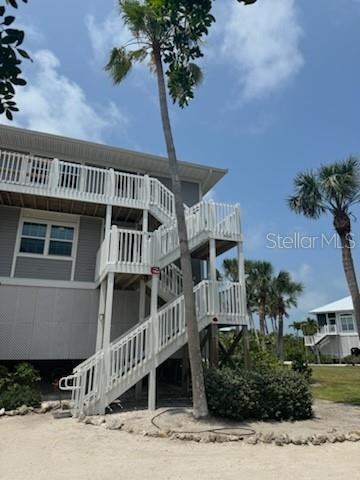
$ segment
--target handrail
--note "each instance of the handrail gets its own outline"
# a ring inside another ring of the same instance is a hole
[[[108,265],[116,265],[123,273],[134,273],[149,274],[151,265],[157,265],[166,269],[170,263],[174,261],[178,255],[179,242],[177,224],[173,222],[168,225],[161,225],[158,229],[151,233],[127,229],[120,229],[114,225],[105,235],[105,239],[100,246],[97,256],[97,263],[96,278],[100,277]],[[196,246],[196,242],[205,235],[209,237],[237,241],[241,240],[241,232],[238,205],[234,205],[211,202],[207,203],[202,201],[187,210],[186,220],[189,242],[192,247]],[[170,272],[165,270],[164,274],[165,278]]]
[[[130,386],[137,380],[138,370],[146,373],[151,359],[162,353],[167,347],[176,348],[186,340],[184,336],[186,332],[184,297],[181,295],[158,310],[154,318],[150,316],[143,322],[135,326],[113,341],[107,350],[100,350],[75,368],[72,375],[60,381],[60,389],[72,390],[72,397],[77,415],[93,405],[100,399],[101,394],[110,392],[122,384]],[[207,324],[214,317],[233,316],[235,325],[244,319],[244,303],[241,298],[241,285],[237,283],[215,282],[204,280],[194,287],[197,317],[199,323],[208,316]],[[108,371],[104,365],[107,357],[109,366]],[[102,385],[105,385],[105,390],[101,391]],[[234,320],[238,317],[238,321]]]

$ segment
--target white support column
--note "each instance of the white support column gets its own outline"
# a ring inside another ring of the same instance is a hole
[[[218,290],[216,287],[216,239],[209,239],[209,271],[208,273],[211,284],[209,295],[211,296],[213,308],[213,312],[216,314],[219,310],[219,303]],[[209,328],[210,328],[210,343],[209,347],[210,353],[210,365],[214,367],[218,367],[219,359],[219,350],[218,327],[216,324],[212,323]]]
[[[97,328],[96,347],[96,352],[101,349],[103,345],[104,323],[105,306],[106,296],[106,280],[103,280],[100,286],[99,301],[99,305],[98,324]]]
[[[243,242],[241,241],[237,243],[238,268],[238,280],[241,286],[241,299],[240,297],[241,305],[241,312],[245,315],[248,328],[249,326],[249,321],[247,313],[246,292],[245,276],[244,261],[243,246]]]
[[[111,330],[112,314],[113,301],[114,281],[114,273],[112,272],[108,274],[107,279],[106,297],[103,336],[104,365],[103,374],[101,378],[100,392],[101,390],[99,414],[104,414],[107,405],[106,392],[107,383],[110,373],[110,350],[109,350]]]
[[[104,239],[106,234],[107,235],[108,235],[110,231],[112,222],[112,205],[106,205],[106,214],[104,226]]]
[[[156,358],[158,347],[158,293],[159,275],[155,274],[156,275],[152,275],[151,290],[151,322],[152,326],[151,335],[152,366],[152,368],[149,374],[148,399],[148,407],[150,411],[156,410]]]
[[[148,232],[148,210],[144,209],[143,211],[143,215],[142,230],[144,232]]]
[[[216,281],[216,240],[211,238],[209,241],[209,273],[209,277],[211,281]]]
[[[59,160],[56,158],[54,158],[51,163],[50,176],[50,189],[55,192],[58,187],[59,183],[60,169]],[[25,173],[25,168],[24,171]]]
[[[141,323],[145,318],[146,295],[146,285],[145,281],[142,277],[140,281],[139,298],[139,323]]]
[[[148,237],[147,235],[143,235],[142,244],[142,263],[146,263],[148,261],[149,249],[148,241]],[[148,210],[144,209],[143,212],[142,231],[144,232],[148,232]]]

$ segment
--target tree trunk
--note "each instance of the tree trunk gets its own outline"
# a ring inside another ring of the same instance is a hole
[[[260,333],[261,335],[265,335],[265,313],[266,299],[261,298],[260,300],[259,307],[259,319]]]
[[[355,270],[351,250],[351,224],[349,216],[345,213],[338,213],[334,219],[334,226],[340,238],[342,249],[342,259],[345,276],[352,299],[353,303],[355,320],[356,322],[358,335],[360,336],[360,296],[358,284]]]
[[[277,353],[279,360],[283,361],[284,360],[283,335],[284,322],[283,321],[283,316],[281,313],[279,316],[278,326],[277,339]]]
[[[181,268],[183,276],[183,288],[185,311],[185,316],[188,338],[188,347],[191,372],[193,403],[193,414],[195,418],[202,418],[208,416],[208,410],[203,373],[202,360],[198,327],[196,315],[195,298],[193,291],[193,281],[191,257],[188,242],[188,238],[185,217],[185,213],[181,189],[181,184],[178,171],[178,165],[169,116],[166,90],[160,49],[155,47],[153,53],[156,70],[160,107],[162,124],[168,156],[170,173],[175,201],[175,207],[177,222],[180,251]]]

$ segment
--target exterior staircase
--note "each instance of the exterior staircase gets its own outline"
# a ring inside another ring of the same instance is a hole
[[[323,346],[330,341],[330,337],[336,335],[334,336],[338,335],[338,333],[336,325],[324,325],[324,326],[320,328],[320,330],[313,335],[309,336],[305,336],[304,339],[305,346],[309,346],[310,347],[321,344]]]
[[[76,367],[71,375],[60,380],[60,389],[71,390],[74,403],[73,415],[77,416],[81,414],[91,415],[101,412],[104,408],[138,382],[151,371],[172,355],[187,342],[183,294],[158,310],[155,316],[147,318],[144,322],[140,323],[112,342],[108,350],[101,350]],[[203,281],[194,288],[198,326],[200,331],[210,324],[215,318],[221,323],[237,325],[246,323],[246,315],[241,297],[244,293],[239,283],[228,283]]]

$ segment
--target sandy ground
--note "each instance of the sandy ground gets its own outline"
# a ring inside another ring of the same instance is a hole
[[[165,412],[154,420],[159,429],[166,432],[175,430],[180,432],[187,431],[195,432],[209,428],[223,428],[227,426],[233,429],[227,432],[241,433],[250,430],[263,433],[272,432],[277,435],[286,433],[293,437],[298,436],[307,437],[315,434],[338,433],[348,433],[354,431],[360,431],[360,407],[320,400],[315,400],[314,405],[314,416],[311,420],[290,422],[238,422],[212,419],[206,421],[196,422],[191,415],[191,410],[184,408],[179,409],[159,410]],[[130,411],[112,415],[111,417],[119,419],[124,424],[123,429],[130,429],[135,433],[153,432],[157,430],[151,423],[151,419],[155,415],[147,410]],[[360,455],[360,443],[359,448]]]
[[[149,437],[131,434],[123,431],[112,431],[78,422],[72,419],[55,420],[50,413],[45,415],[29,415],[22,417],[8,417],[0,419],[0,480],[112,480],[117,479],[126,480],[169,479],[174,480],[191,479],[223,480],[241,478],[275,480],[313,480],[338,480],[346,478],[359,479],[360,465],[360,444],[348,442],[318,446],[294,446],[278,447],[274,445],[248,445],[244,442],[213,444],[198,443]],[[136,412],[146,423],[143,412]],[[351,410],[356,418],[356,410]]]

